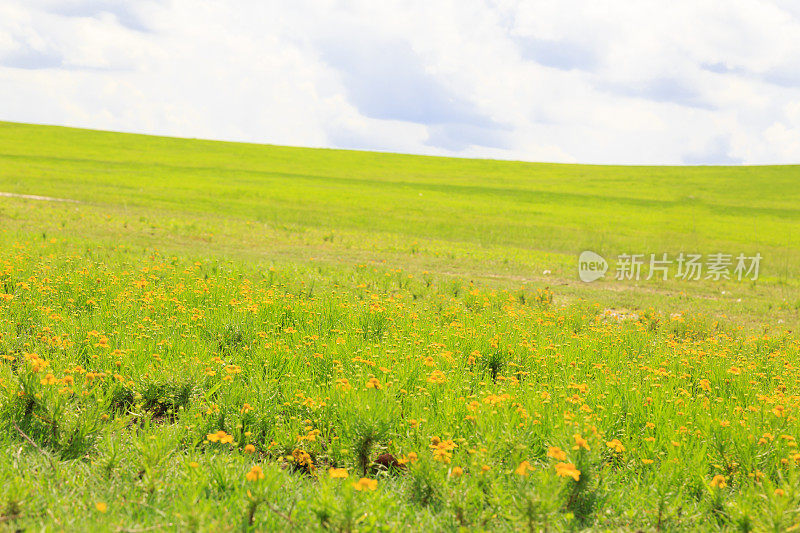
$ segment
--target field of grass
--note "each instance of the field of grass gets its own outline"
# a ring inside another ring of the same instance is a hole
[[[0,262],[0,529],[121,531],[188,530],[458,530],[787,530],[800,527],[800,451],[797,447],[800,367],[796,328],[800,306],[800,167],[610,167],[467,160],[182,140],[0,122]],[[670,280],[580,282],[576,257],[587,248],[610,258],[621,253],[760,253],[763,257],[758,281]],[[33,194],[67,201],[14,197]]]

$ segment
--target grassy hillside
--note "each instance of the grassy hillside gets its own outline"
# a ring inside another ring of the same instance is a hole
[[[540,281],[560,287],[558,297],[584,296],[610,307],[658,307],[683,310],[685,293],[701,297],[692,304],[712,313],[745,317],[744,322],[796,321],[800,256],[800,167],[616,167],[548,164],[441,158],[333,150],[294,148],[166,138],[6,123],[0,123],[0,192],[32,194],[79,200],[82,217],[64,230],[92,239],[155,246],[188,253],[198,251],[270,261],[317,259],[348,262],[385,261],[391,266],[501,282],[507,286]],[[648,282],[633,285],[611,280],[587,286],[576,280],[577,255],[587,248],[611,259],[622,253],[742,253],[763,255],[761,283]],[[4,199],[4,226],[47,226],[60,216],[47,214],[43,220],[15,217],[14,203]],[[112,217],[100,224],[85,221],[99,215]]]
[[[466,160],[210,142],[0,123],[0,480],[0,529],[119,531],[182,530],[400,530],[413,523],[421,530],[788,530],[800,528],[800,374],[797,359],[798,284],[800,167],[601,167]],[[759,281],[578,281],[577,254],[586,248],[601,253],[761,253],[764,258]]]

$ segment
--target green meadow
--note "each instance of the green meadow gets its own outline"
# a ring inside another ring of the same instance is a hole
[[[796,329],[800,314],[800,166],[730,167],[591,166],[460,159],[179,139],[0,122],[0,480],[0,530],[197,531],[391,531],[406,528],[435,531],[690,530],[786,531],[800,526],[800,452],[797,448],[800,370]],[[673,267],[667,279],[622,280],[613,279],[618,254],[761,254],[759,279],[679,279]],[[578,254],[594,250],[612,264],[603,279],[587,284],[578,279]]]
[[[323,261],[327,263],[381,262],[416,272],[428,272],[505,287],[542,283],[560,287],[557,297],[587,297],[610,307],[701,310],[749,324],[796,321],[800,264],[800,167],[623,167],[545,164],[427,157],[350,151],[283,147],[191,140],[3,123],[0,129],[0,191],[72,199],[81,203],[72,218],[44,211],[61,207],[37,207],[34,213],[19,216],[17,204],[5,199],[4,225],[34,231],[50,228],[90,242],[112,242],[135,246],[242,259],[262,263]],[[679,281],[628,283],[613,280],[613,269],[604,280],[587,286],[576,279],[577,255],[588,248],[611,260],[621,253],[662,254],[696,253],[763,254],[759,284]],[[700,296],[689,303],[685,295]]]

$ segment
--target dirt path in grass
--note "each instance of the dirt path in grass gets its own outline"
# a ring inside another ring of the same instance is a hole
[[[20,198],[32,200],[45,201],[59,202],[80,203],[76,200],[50,197],[34,195],[18,194],[16,193],[0,192],[0,197],[7,197]]]

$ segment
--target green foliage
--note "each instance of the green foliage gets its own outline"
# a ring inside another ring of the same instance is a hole
[[[0,198],[0,451],[0,526],[15,530],[399,530],[693,530],[787,531],[800,524],[797,336],[766,320],[797,320],[797,296],[796,169],[588,167],[442,159],[186,141],[0,123],[0,190],[76,199],[79,203]],[[760,252],[774,258],[757,284],[676,284],[576,283],[574,258],[581,249],[666,252],[691,245],[694,251]]]

